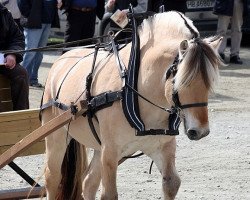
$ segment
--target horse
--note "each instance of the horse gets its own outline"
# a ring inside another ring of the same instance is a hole
[[[109,107],[96,111],[93,123],[101,143],[100,145],[93,135],[86,116],[80,116],[66,125],[45,138],[46,145],[45,168],[45,185],[48,199],[81,199],[94,200],[101,181],[101,199],[118,199],[118,195],[116,183],[118,165],[123,158],[139,151],[150,157],[155,163],[162,176],[162,187],[165,200],[174,199],[180,186],[181,180],[177,173],[175,166],[176,136],[160,135],[135,136],[135,128],[131,127],[123,113],[121,101],[117,100]],[[171,11],[157,14],[144,20],[138,28],[140,41],[140,64],[137,89],[138,93],[156,104],[169,109],[174,103],[172,97],[173,93],[178,92],[179,102],[183,105],[198,105],[185,108],[178,107],[178,113],[184,124],[185,132],[190,140],[199,140],[209,134],[208,106],[198,106],[208,101],[208,95],[213,89],[218,77],[218,67],[221,63],[217,51],[222,39],[212,37],[200,39],[198,31],[190,19],[178,12]],[[86,80],[92,68],[94,54],[93,49],[87,48],[69,50],[56,60],[49,73],[46,83],[42,102],[46,103],[55,98],[65,105],[69,105],[86,99]],[[115,57],[113,53],[108,51],[100,51],[96,57],[95,67],[93,71],[93,79],[91,87],[91,95],[95,96],[108,91],[116,91],[121,89],[123,84],[118,71]],[[170,113],[157,108],[142,98],[138,98],[140,115],[147,129],[167,128]],[[42,110],[42,120],[43,124],[54,118],[64,111],[54,106]],[[127,67],[129,59],[131,44],[127,44],[119,53],[121,59]],[[166,80],[166,73],[178,54],[177,73]],[[94,149],[94,154],[89,164],[86,149]]]

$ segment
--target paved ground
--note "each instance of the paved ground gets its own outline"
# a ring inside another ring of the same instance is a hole
[[[250,200],[250,135],[250,48],[243,48],[241,56],[244,62],[243,66],[235,65],[220,68],[220,80],[218,86],[209,101],[210,126],[211,132],[209,136],[197,142],[191,141],[187,138],[181,130],[180,136],[177,137],[177,146],[176,164],[178,172],[182,180],[182,184],[176,199],[181,200]],[[127,161],[119,167],[118,174],[118,185],[119,199],[125,200],[130,199],[146,200],[161,199],[161,176],[154,165],[152,175],[148,174],[150,160],[145,157],[139,158]],[[41,176],[43,171],[43,156],[33,156],[29,157],[16,159],[16,162],[26,169],[32,177],[37,177]],[[23,187],[28,186],[22,179],[18,177],[7,167],[0,171],[0,189]],[[47,54],[44,59],[44,62],[39,72],[39,79],[41,83],[45,83],[47,73],[52,63],[56,59],[57,55]],[[35,108],[39,106],[42,93],[41,89],[30,89],[31,108]]]

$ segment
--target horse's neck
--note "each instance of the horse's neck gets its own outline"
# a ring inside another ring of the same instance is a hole
[[[175,56],[172,52],[160,52],[157,49],[153,50],[149,50],[144,53],[146,54],[142,54],[140,70],[138,82],[138,89],[144,94],[150,98],[154,98],[156,102],[162,105],[166,105],[166,101],[165,94],[165,77],[166,71],[170,64],[172,64],[173,60]]]

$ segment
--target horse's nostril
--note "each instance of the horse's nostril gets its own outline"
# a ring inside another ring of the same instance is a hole
[[[188,131],[188,137],[191,139],[196,139],[198,134],[198,132],[196,130],[190,129]]]

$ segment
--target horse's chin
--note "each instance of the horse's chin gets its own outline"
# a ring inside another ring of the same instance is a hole
[[[210,130],[208,129],[202,129],[192,128],[188,128],[184,125],[185,132],[188,137],[190,140],[194,140],[196,141],[201,139],[207,136],[208,134],[209,136]]]
[[[188,129],[186,133],[187,135],[190,140],[199,140],[207,136],[207,134],[208,136],[210,131],[209,130],[204,132],[203,130],[201,134],[201,131],[197,131],[196,129],[195,131],[192,129]]]

